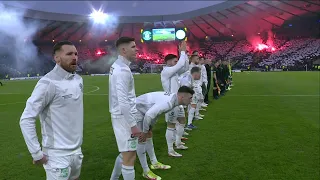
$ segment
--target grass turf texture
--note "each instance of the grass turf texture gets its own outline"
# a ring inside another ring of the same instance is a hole
[[[282,179],[286,180],[319,179],[319,72],[287,72],[263,73],[253,72],[251,73],[235,73],[233,77],[235,86],[227,95],[216,101],[212,101],[205,114],[205,120],[195,122],[199,129],[192,131],[186,145],[190,148],[185,151],[177,150],[184,155],[179,160],[167,157],[167,147],[165,139],[166,124],[162,115],[154,129],[154,142],[158,161],[171,165],[172,169],[166,171],[162,170],[153,171],[164,179],[178,179],[182,180],[201,179],[205,180],[214,179]],[[84,92],[94,91],[98,85],[99,90],[84,96],[84,142],[82,148],[85,157],[83,163],[81,179],[90,180],[108,179],[112,171],[115,159],[118,153],[108,110],[108,77],[84,77]],[[13,180],[22,179],[27,180],[44,179],[45,173],[42,167],[35,167],[28,152],[19,127],[19,119],[25,105],[24,103],[32,91],[36,81],[10,81],[0,88],[0,152],[1,156],[0,167],[0,180]],[[135,85],[137,94],[161,90],[160,76],[148,74],[135,76]],[[135,168],[137,180],[142,180],[142,170],[137,160]],[[39,121],[37,121],[38,134],[40,135]],[[296,95],[311,95],[309,96],[294,96]]]

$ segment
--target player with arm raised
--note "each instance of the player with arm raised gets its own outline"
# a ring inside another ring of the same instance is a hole
[[[171,93],[177,93],[180,86],[179,81],[179,75],[184,72],[180,70],[186,67],[185,66],[189,64],[189,60],[186,53],[187,45],[184,40],[179,47],[180,53],[180,57],[178,62],[177,56],[172,54],[168,54],[165,58],[166,65],[163,69],[161,73],[161,80],[164,91]],[[182,155],[174,151],[173,146],[174,140],[176,139],[175,143],[178,149],[187,149],[187,147],[181,144],[181,138],[184,132],[185,120],[185,114],[184,110],[182,106],[178,106],[164,115],[167,123],[166,137],[168,148],[168,155],[174,157],[181,157]],[[175,138],[175,136],[175,129],[177,134]]]
[[[62,41],[54,45],[53,55],[56,62],[55,68],[38,81],[31,95],[28,99],[20,120],[20,124],[21,130],[29,151],[32,156],[34,164],[43,165],[46,172],[46,180],[52,180],[60,179],[63,180],[74,180],[79,179],[83,156],[81,148],[83,137],[83,81],[81,77],[75,73],[77,67],[78,53],[75,46],[70,42],[66,41]],[[36,130],[36,119],[39,115],[42,135],[42,150],[38,140]]]
[[[112,124],[118,148],[120,153],[116,160],[114,168],[111,177],[112,180],[117,179],[122,174],[124,180],[135,180],[135,174],[134,165],[136,157],[136,148],[140,134],[140,130],[138,129],[134,115],[137,111],[135,101],[136,103],[136,97],[135,93],[134,80],[133,76],[129,67],[130,63],[135,60],[137,50],[134,38],[128,37],[120,37],[116,42],[116,47],[119,54],[118,58],[111,66],[109,74],[109,109],[111,116]]]
[[[192,88],[194,91],[195,92],[192,98],[191,104],[188,107],[188,126],[186,126],[190,129],[193,129],[198,128],[192,124],[192,122],[194,118],[195,110],[198,103],[199,98],[200,98],[199,94],[201,94],[201,88],[198,86],[194,86],[194,82],[200,79],[201,73],[201,71],[199,67],[193,67],[190,71],[190,73],[186,73],[181,79],[180,84],[181,82],[181,86],[186,86]]]
[[[157,118],[163,113],[165,113],[180,105],[187,105],[190,103],[192,96],[194,92],[191,88],[186,86],[179,87],[178,93],[158,92],[153,92],[141,95],[142,96],[137,97],[136,105],[138,112],[136,115],[137,123],[138,126],[142,132],[137,149],[137,154],[139,158],[141,165],[143,169],[143,177],[154,180],[154,179],[158,180],[162,178],[153,173],[148,167],[146,154],[147,152],[151,161],[151,169],[170,169],[171,166],[160,163],[157,159],[155,154],[153,142],[152,137],[152,130],[157,122]]]

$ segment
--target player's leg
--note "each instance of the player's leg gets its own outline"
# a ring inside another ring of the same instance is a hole
[[[168,155],[172,157],[181,157],[182,155],[174,151],[173,146],[175,139],[175,135],[174,137],[175,132],[175,128],[177,121],[177,116],[175,114],[175,109],[177,108],[174,108],[174,109],[170,111],[165,114],[165,118],[167,123],[167,128],[165,136],[166,138],[168,149]]]
[[[177,149],[187,149],[189,148],[183,145],[185,144],[181,142],[181,141],[183,137],[182,137],[184,133],[184,129],[186,121],[184,109],[182,106],[179,106],[177,119],[178,122],[176,124],[176,139],[175,144]],[[184,138],[185,140],[188,138]]]
[[[134,180],[135,178],[135,174],[134,165],[136,157],[136,151],[129,151],[125,152],[121,152],[121,153],[123,157],[122,170],[121,168],[122,175],[124,180]]]
[[[121,173],[122,167],[123,158],[121,152],[117,157],[115,163],[111,176],[110,180],[118,180],[122,172]]]
[[[111,178],[112,180],[114,179],[118,179],[117,175],[122,174],[124,180],[131,180],[135,179],[135,174],[134,165],[136,157],[136,152],[138,141],[139,140],[135,137],[131,137],[131,129],[127,124],[125,121],[123,116],[116,116],[112,115],[111,120],[112,118],[112,124],[117,143],[119,152],[122,154],[117,157]],[[121,157],[122,155],[122,164],[121,161]],[[121,171],[120,169],[121,166]]]
[[[209,94],[211,83],[210,79],[208,79],[208,81],[207,90],[205,95],[204,102],[207,104],[209,104]]]
[[[213,98],[217,100],[218,98],[219,100],[219,95],[217,83],[216,79],[213,79]]]
[[[143,174],[141,175],[145,178],[150,179],[162,179],[160,178],[162,177],[158,176],[151,171],[148,166],[146,153],[147,151],[147,145],[146,141],[144,142],[139,142],[137,146],[137,155],[140,162],[141,166],[143,170]],[[139,115],[135,118],[142,121],[137,122],[137,126],[141,132],[143,129],[143,118],[144,118],[142,114],[141,113],[139,117]]]
[[[3,86],[2,82],[0,80],[0,85]]]
[[[83,158],[84,157],[82,153],[77,153],[79,154],[72,155],[71,168],[70,178],[68,179],[73,180],[78,180],[80,179],[81,169]]]
[[[198,93],[196,94],[197,98],[197,102],[195,112],[195,119],[198,120],[202,120],[203,115],[200,114],[200,108],[202,107],[201,103],[202,105],[202,99],[203,101],[202,94],[200,93]]]
[[[151,163],[151,169],[170,169],[171,167],[171,166],[163,164],[158,161],[156,156],[155,153],[153,141],[153,134],[151,129],[148,133],[146,141],[146,150],[150,159]]]
[[[185,146],[185,142],[184,144],[181,140],[186,140],[189,138],[183,137],[184,131],[185,121],[185,117],[180,117],[179,116],[178,121],[176,124],[176,136],[175,143],[176,149],[179,149],[184,150],[189,148]]]
[[[203,99],[202,100],[201,107],[207,107],[208,104],[204,103],[204,97],[206,93],[207,89],[207,86],[206,88],[205,84],[204,82],[201,86],[202,94]]]
[[[192,124],[194,123],[192,123],[194,118],[196,106],[197,104],[196,96],[194,95],[192,99],[192,101],[190,105],[189,104],[188,119],[188,126],[186,126],[190,129],[193,129],[198,128]]]

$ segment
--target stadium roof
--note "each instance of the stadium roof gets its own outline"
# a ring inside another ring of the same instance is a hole
[[[81,15],[85,16],[91,13],[93,9],[101,9],[107,13],[114,13],[120,16],[144,16],[167,15],[183,13],[218,4],[225,1],[125,1],[119,0],[121,1],[17,1],[19,2],[11,1],[7,1],[6,4],[27,9],[35,10],[39,11],[66,14]]]
[[[182,28],[186,27],[189,32],[189,39],[204,39],[206,36],[211,37],[240,35],[260,32],[281,26],[286,21],[293,18],[299,18],[305,14],[312,14],[318,16],[320,15],[320,1],[308,1],[228,1],[216,3],[207,7],[203,7],[197,10],[193,10],[189,8],[189,12],[179,12],[181,14],[152,16],[121,16],[119,19],[120,22],[113,33],[108,34],[108,28],[104,29],[97,39],[112,41],[121,36],[132,36],[140,40],[141,29],[152,28],[160,28],[171,27]],[[52,41],[53,39],[57,40],[68,39],[72,41],[85,41],[92,40],[94,36],[91,28],[91,24],[87,21],[85,16],[77,15],[71,15],[43,12],[32,10],[28,10],[25,17],[37,18],[46,23],[46,27],[37,34],[37,39]],[[160,8],[166,9],[165,5]],[[162,1],[164,4],[170,2]],[[177,6],[178,7],[183,7],[183,5]]]

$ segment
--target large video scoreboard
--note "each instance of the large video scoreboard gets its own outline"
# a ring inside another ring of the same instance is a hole
[[[170,28],[164,28],[160,29],[151,29],[141,30],[141,38],[142,42],[155,42],[172,41],[181,41],[186,39],[187,37],[187,30],[186,28],[182,29]]]

